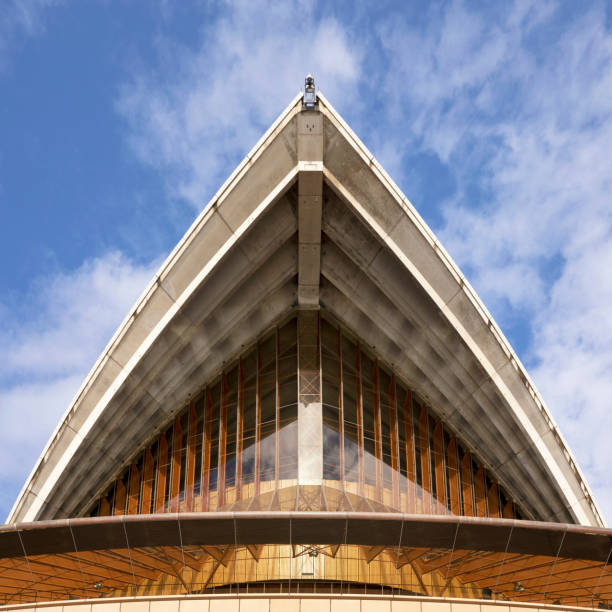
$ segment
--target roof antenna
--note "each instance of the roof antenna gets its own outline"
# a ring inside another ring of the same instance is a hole
[[[308,74],[305,79],[305,86],[303,100],[303,109],[309,110],[313,110],[315,108],[317,101],[317,95],[316,97],[314,78],[311,74]]]

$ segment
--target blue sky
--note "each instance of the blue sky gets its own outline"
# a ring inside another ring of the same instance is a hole
[[[504,3],[440,2],[319,3],[300,0],[270,4],[257,0],[229,2],[4,0],[0,5],[0,426],[0,515],[5,516],[49,436],[87,372],[151,275],[218,187],[303,84],[304,75],[312,71],[319,87],[390,173],[464,271],[529,370],[584,471],[605,515],[612,518],[612,309],[612,4],[518,0]]]

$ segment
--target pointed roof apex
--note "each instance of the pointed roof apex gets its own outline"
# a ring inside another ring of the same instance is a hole
[[[310,74],[308,74],[305,79],[304,95],[303,102],[303,108],[308,110],[312,110],[316,107],[317,99],[316,95],[314,77]]]
[[[538,519],[603,526],[601,515],[578,466],[525,369],[474,290],[411,203],[322,94],[315,91],[313,76],[309,92],[299,93],[222,186],[160,268],[93,367],[42,454],[9,516],[9,522],[73,516],[100,490],[109,474],[131,458],[164,423],[177,400],[204,383],[264,329],[296,307],[323,307],[355,333],[436,408],[451,428],[477,449],[504,486]]]

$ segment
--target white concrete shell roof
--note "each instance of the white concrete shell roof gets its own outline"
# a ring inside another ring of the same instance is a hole
[[[604,525],[585,479],[540,396],[512,348],[457,266],[408,200],[321,94],[316,111],[303,111],[300,94],[289,105],[201,213],[151,281],[90,372],[44,450],[8,516],[9,523],[81,515],[122,467],[173,417],[185,401],[262,332],[299,305],[320,306],[355,333],[427,401],[450,428],[471,447],[533,519],[590,525]],[[308,192],[309,177],[322,176],[322,192]],[[304,193],[320,206],[311,209],[299,203]]]

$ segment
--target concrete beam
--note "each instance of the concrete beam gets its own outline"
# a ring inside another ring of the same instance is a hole
[[[298,115],[297,143],[298,165],[299,170],[298,181],[298,302],[301,307],[318,308],[319,302],[321,231],[323,175],[323,126],[322,115],[315,111],[305,111]]]
[[[298,318],[298,482],[302,485],[317,485],[321,483],[323,476],[323,427],[322,394],[321,383],[322,379],[319,334],[319,314],[315,312],[301,311]]]

